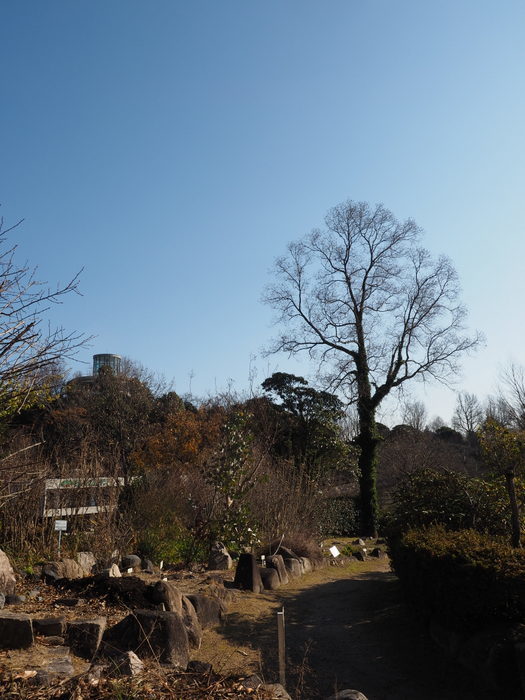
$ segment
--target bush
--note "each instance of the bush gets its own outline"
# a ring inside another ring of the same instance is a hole
[[[470,477],[455,472],[424,469],[407,474],[397,485],[394,496],[394,505],[390,513],[389,526],[391,531],[401,533],[410,528],[423,528],[436,524],[442,525],[449,530],[474,529],[482,533],[497,535],[508,535],[511,530],[508,497],[503,480],[491,481]],[[523,481],[517,480],[516,486],[520,503],[525,502],[525,487]]]
[[[359,513],[353,498],[345,497],[339,498],[328,498],[323,500],[320,505],[319,522],[320,533],[322,537],[349,537],[354,536],[359,529]]]
[[[511,548],[504,540],[487,536],[472,530],[452,532],[439,525],[422,530],[411,530],[391,543],[391,553],[393,566],[407,594],[409,603],[427,623],[436,615],[442,624],[463,633],[470,633],[501,622],[523,622],[525,618],[525,551]]]

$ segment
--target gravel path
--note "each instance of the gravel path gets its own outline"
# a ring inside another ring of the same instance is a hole
[[[290,586],[285,594],[283,589],[287,628],[287,646],[292,663],[299,667],[299,677],[307,664],[312,671],[306,675],[301,698],[323,698],[333,693],[337,689],[354,688],[364,693],[369,700],[491,700],[494,696],[481,687],[477,687],[475,679],[443,655],[433,644],[411,618],[404,607],[398,580],[390,571],[387,560],[362,567],[367,568],[349,578],[338,578],[294,591]],[[306,583],[307,576],[300,583]]]

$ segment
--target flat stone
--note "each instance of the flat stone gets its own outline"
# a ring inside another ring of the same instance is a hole
[[[0,614],[0,649],[16,649],[28,647],[33,643],[33,633],[31,616],[21,613],[13,613],[2,611]]]
[[[43,645],[50,646],[62,646],[65,644],[65,640],[63,636],[57,636],[47,636],[40,640]]]
[[[5,605],[19,605],[25,603],[27,599],[25,595],[24,595],[9,594],[5,596]]]
[[[48,636],[63,636],[66,629],[66,618],[61,616],[62,617],[36,618],[33,619],[33,630],[35,635]]]
[[[88,620],[80,620],[67,623],[66,642],[77,656],[89,659],[94,657],[100,644],[107,622],[105,617],[99,617]]]
[[[79,605],[83,602],[83,600],[78,598],[74,598],[64,597],[66,598],[61,598],[56,600],[54,604],[67,607],[75,607]]]

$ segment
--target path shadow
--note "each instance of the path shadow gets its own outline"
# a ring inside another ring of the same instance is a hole
[[[276,593],[285,606],[287,654],[287,688],[296,689],[295,696],[305,699],[326,697],[343,688],[359,689],[370,700],[494,700],[494,696],[477,684],[477,680],[447,657],[435,646],[405,608],[398,578],[391,572],[366,572],[354,578],[344,579],[317,585],[300,592],[287,592],[286,587]],[[278,676],[276,622],[273,613],[263,620],[249,621],[237,614],[228,615],[220,633],[236,644],[249,644],[262,648],[263,673],[267,679],[276,680]]]

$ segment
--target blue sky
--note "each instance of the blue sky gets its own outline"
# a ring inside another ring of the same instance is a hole
[[[247,387],[251,356],[260,381],[277,368],[309,375],[309,367],[281,357],[261,358],[260,351],[272,336],[271,313],[259,300],[274,258],[294,239],[321,224],[327,209],[345,199],[382,202],[400,218],[411,216],[426,230],[425,246],[452,258],[459,272],[472,327],[486,333],[486,348],[465,361],[458,387],[483,396],[495,390],[500,368],[510,361],[525,363],[525,335],[522,309],[525,296],[524,176],[525,160],[525,6],[522,1],[444,0],[436,4],[419,0],[267,0],[263,2],[240,0],[111,0],[4,0],[0,5],[0,204],[7,225],[24,216],[25,222],[11,238],[19,244],[20,258],[38,266],[40,279],[65,281],[82,266],[81,297],[72,297],[52,312],[54,321],[97,337],[79,358],[89,361],[93,352],[114,352],[127,355],[173,380],[180,394],[191,390],[202,397],[232,383],[240,391]],[[455,402],[454,392],[434,387],[413,391],[426,402],[430,414],[450,418]]]

